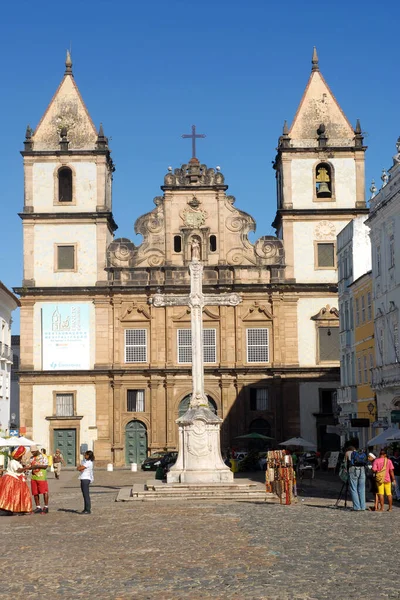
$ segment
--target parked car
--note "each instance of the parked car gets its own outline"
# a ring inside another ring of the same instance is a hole
[[[147,471],[153,470],[155,471],[160,464],[163,459],[165,465],[169,467],[173,465],[176,461],[179,452],[168,452],[162,451],[160,452],[156,452],[152,454],[144,460],[141,466],[142,470],[149,470]]]

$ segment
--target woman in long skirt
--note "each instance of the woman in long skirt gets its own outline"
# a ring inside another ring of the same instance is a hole
[[[32,504],[30,491],[26,481],[25,471],[30,469],[22,466],[21,462],[22,458],[25,453],[25,448],[21,446],[12,451],[11,460],[9,460],[6,472],[0,480],[0,509],[9,513],[28,514],[32,513]]]

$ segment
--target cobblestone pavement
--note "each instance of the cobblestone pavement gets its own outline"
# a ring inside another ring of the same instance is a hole
[[[50,480],[51,497],[49,514],[0,518],[0,529],[2,544],[2,580],[0,586],[3,598],[42,600],[75,598],[125,600],[140,598],[153,600],[210,599],[328,600],[342,598],[373,600],[384,598],[400,598],[397,553],[400,509],[396,506],[391,513],[356,513],[332,508],[338,485],[322,479],[302,491],[307,494],[291,507],[263,503],[191,502],[137,502],[114,503],[119,486],[147,480],[151,474],[96,471],[92,492],[93,515],[77,514],[83,505],[76,473],[63,471],[61,481]]]

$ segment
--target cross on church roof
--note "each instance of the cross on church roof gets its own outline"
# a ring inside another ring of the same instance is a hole
[[[192,140],[192,158],[196,158],[196,138],[204,138],[207,136],[204,134],[196,134],[196,126],[192,124],[192,133],[190,134],[182,134],[182,138],[191,138]]]

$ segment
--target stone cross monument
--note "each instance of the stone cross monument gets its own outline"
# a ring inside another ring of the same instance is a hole
[[[205,305],[214,305],[237,306],[241,301],[240,295],[234,293],[226,294],[202,294],[202,280],[203,266],[200,261],[200,248],[198,242],[194,241],[191,247],[191,261],[189,265],[191,283],[189,296],[156,294],[152,300],[153,307],[170,306],[189,306],[191,310],[192,356],[192,393],[188,411],[177,420],[179,427],[179,450],[177,462],[171,469],[167,477],[168,483],[217,483],[233,481],[233,474],[223,462],[220,449],[220,428],[222,420],[209,409],[207,397],[204,390],[203,337],[202,311]]]

